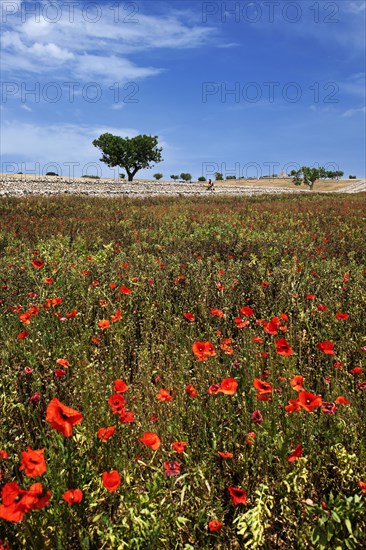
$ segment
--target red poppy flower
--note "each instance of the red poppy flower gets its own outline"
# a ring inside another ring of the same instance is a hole
[[[46,277],[44,280],[45,283],[51,285],[53,283],[53,279],[50,277]]]
[[[334,360],[333,365],[335,368],[339,368],[339,369],[343,367],[343,362],[341,361],[335,361]]]
[[[177,441],[171,444],[172,448],[179,454],[184,453],[187,442],[181,442]]]
[[[132,411],[126,411],[124,410],[120,412],[120,421],[123,423],[133,423],[134,421],[134,412]]]
[[[358,484],[361,489],[362,492],[365,493],[366,493],[366,482],[360,481],[358,481]]]
[[[132,290],[129,288],[123,285],[119,289],[120,292],[127,295],[128,294],[132,293]]]
[[[99,328],[104,331],[105,330],[110,326],[110,321],[106,319],[103,319],[98,322],[98,324]]]
[[[234,323],[235,323],[237,328],[243,328],[249,325],[250,324],[249,320],[245,320],[241,317],[239,316],[234,318]]]
[[[82,498],[83,498],[83,494],[82,490],[78,489],[70,489],[66,491],[65,491],[63,495],[62,496],[63,500],[64,500],[70,505],[81,502]]]
[[[66,371],[65,371],[61,369],[55,369],[54,373],[56,377],[57,378],[61,377],[66,376]]]
[[[335,401],[335,403],[339,405],[343,405],[345,406],[349,404],[349,401],[343,396],[338,396]]]
[[[19,470],[25,470],[25,474],[29,477],[36,477],[42,475],[47,469],[46,463],[43,454],[45,449],[33,450],[28,446],[28,450],[21,453],[22,458]]]
[[[183,312],[183,316],[189,321],[193,322],[195,321],[195,317],[192,313],[188,312],[184,313]]]
[[[253,339],[252,337],[252,342],[260,344],[263,344],[263,339],[261,337],[257,336],[256,335]]]
[[[285,356],[289,356],[293,354],[293,350],[292,349],[284,338],[281,338],[275,342],[276,348],[276,352],[278,355]]]
[[[253,422],[257,424],[263,423],[264,421],[263,417],[260,411],[259,410],[255,410],[252,414],[252,418],[251,416],[252,422]]]
[[[226,378],[221,381],[220,386],[218,392],[227,395],[233,395],[235,394],[237,390],[238,384],[237,380],[233,378]]]
[[[209,395],[214,394],[217,395],[220,389],[220,384],[213,384],[208,388],[207,393]]]
[[[72,312],[66,313],[66,318],[68,319],[75,318],[78,313],[79,313],[78,310],[74,309],[75,310],[70,311]]]
[[[162,388],[156,396],[157,399],[161,401],[165,401],[167,402],[172,401],[173,397],[170,394],[166,389]]]
[[[110,427],[102,428],[98,429],[97,433],[97,437],[102,441],[105,442],[111,437],[112,437],[115,431],[115,427],[113,426],[108,426]]]
[[[347,320],[349,316],[348,314],[338,312],[336,315],[336,318],[339,320]]]
[[[78,424],[83,421],[83,416],[80,412],[65,405],[60,402],[57,398],[53,398],[48,405],[46,411],[46,418],[52,427],[64,435],[68,437],[72,435],[72,427]]]
[[[127,385],[124,381],[120,379],[116,379],[114,382],[114,391],[117,393],[123,393],[128,390],[128,386]]]
[[[185,389],[187,394],[192,398],[194,398],[198,396],[198,392],[197,391],[192,384],[188,384]]]
[[[214,346],[211,342],[205,342],[205,351],[206,355],[211,357],[216,356],[216,354]]]
[[[306,297],[306,299],[310,300],[314,300],[315,299],[315,295],[311,294],[307,294]]]
[[[317,307],[318,311],[325,312],[327,309],[327,307],[323,304],[318,304]]]
[[[118,471],[117,470],[113,470],[109,472],[106,471],[102,473],[102,482],[105,488],[110,492],[115,492],[120,485],[121,481],[120,475]]]
[[[179,475],[180,471],[180,463],[177,461],[170,461],[168,462],[164,462],[165,475],[168,477],[176,476]]]
[[[218,318],[222,318],[224,315],[223,311],[219,309],[211,308],[210,311],[211,315],[217,316]]]
[[[205,352],[205,342],[194,342],[192,346],[192,350],[195,355],[199,361],[203,361],[207,359],[207,356]]]
[[[249,317],[254,316],[254,312],[252,308],[248,306],[245,306],[240,309],[240,316],[245,316]]]
[[[56,363],[64,367],[64,368],[68,368],[70,365],[69,361],[68,360],[63,358],[60,358],[56,360]]]
[[[8,459],[8,454],[5,450],[1,450],[0,448],[0,459]]]
[[[362,367],[358,366],[357,366],[350,370],[351,373],[357,375],[362,373],[363,371]]]
[[[276,335],[279,329],[281,322],[279,318],[275,316],[268,322],[266,321],[261,321],[261,324],[266,333],[270,334],[271,335]]]
[[[242,504],[246,504],[247,502],[247,496],[246,491],[239,488],[231,487],[231,485],[228,489],[231,499],[231,500],[234,505]]]
[[[254,444],[254,440],[256,436],[256,433],[251,431],[247,434],[246,441],[248,444],[252,445]]]
[[[161,441],[157,434],[153,432],[144,432],[143,437],[137,439],[140,441],[140,442],[149,447],[153,450],[157,450],[160,446],[161,445]]]
[[[298,401],[300,406],[304,408],[307,412],[312,412],[317,408],[321,406],[322,406],[322,397],[318,396],[306,391],[303,391],[299,393]]]
[[[286,411],[286,412],[290,413],[301,410],[301,407],[299,403],[299,399],[290,399],[288,403],[290,403],[284,407]]]
[[[114,323],[121,319],[122,317],[122,313],[121,309],[117,309],[114,315],[112,313],[111,318],[112,322]]]
[[[296,460],[298,457],[302,456],[303,450],[302,446],[303,445],[299,444],[295,447],[295,450],[288,456],[287,460],[288,462],[292,462]]]
[[[44,262],[38,259],[36,259],[32,261],[32,266],[37,269],[39,269],[43,268],[45,264],[44,263]]]
[[[335,344],[329,341],[324,341],[317,344],[318,349],[324,353],[330,355],[335,355],[335,352],[333,351],[334,345]]]
[[[211,532],[218,532],[222,529],[223,525],[223,523],[216,519],[215,519],[208,522],[208,530]]]
[[[112,395],[111,395],[108,401],[108,405],[111,407],[113,414],[118,414],[123,411],[126,403],[124,397],[117,393]]]
[[[264,280],[261,284],[261,285],[263,288],[267,288],[269,285],[269,283],[265,281]]]
[[[303,385],[304,380],[303,376],[297,375],[296,375],[291,379],[290,383],[294,390],[298,392],[302,391],[304,390]]]
[[[21,340],[25,338],[29,335],[29,333],[25,331],[21,331],[23,332],[20,332],[17,336],[18,339]]]
[[[336,408],[337,410],[335,403],[331,402],[323,402],[322,405],[322,412],[329,415],[334,415],[336,412]]]
[[[234,455],[232,453],[228,452],[224,452],[218,451],[218,455],[222,458],[224,459],[233,458]]]
[[[272,386],[268,383],[257,378],[255,378],[253,382],[253,384],[255,388],[258,392],[258,394],[270,394],[274,391],[273,390]]]
[[[210,342],[194,342],[192,346],[192,350],[196,357],[197,357],[199,361],[203,361],[207,359],[207,356],[215,356],[216,354],[213,344]]]

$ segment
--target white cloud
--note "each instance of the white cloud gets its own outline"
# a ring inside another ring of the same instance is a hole
[[[27,162],[44,164],[52,162],[57,163],[66,170],[67,165],[63,163],[78,162],[83,165],[89,162],[99,163],[100,153],[92,144],[92,140],[96,139],[103,133],[107,132],[124,137],[131,137],[138,134],[137,130],[130,128],[106,127],[69,124],[49,125],[42,126],[35,124],[21,122],[14,120],[3,125],[2,132],[2,139],[3,143],[2,154],[8,158],[14,156],[17,160],[20,156]]]
[[[68,3],[60,4],[60,19],[53,23],[49,13],[41,10],[36,14],[22,10],[22,16],[16,15],[8,16],[2,39],[3,63],[3,71],[14,77],[21,71],[42,76],[53,75],[57,68],[57,76],[61,78],[79,77],[88,81],[100,79],[104,82],[125,81],[145,78],[159,74],[162,69],[158,67],[145,66],[140,62],[132,61],[130,55],[155,49],[183,49],[200,47],[210,40],[213,29],[191,23],[188,18],[182,19],[178,12],[173,15],[166,14],[160,17],[138,13],[136,23],[125,21],[115,22],[115,13],[109,5],[99,4],[100,18],[95,23],[91,21],[92,13],[82,11],[79,3],[75,3],[73,18],[66,8]],[[48,6],[47,2],[43,2],[40,6]]]
[[[362,114],[366,114],[366,106],[360,108],[354,109],[356,108],[346,110],[346,111],[342,113],[341,117],[344,118],[349,118],[355,115]]]

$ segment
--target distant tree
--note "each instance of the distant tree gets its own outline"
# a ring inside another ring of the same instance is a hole
[[[215,176],[216,181],[222,181],[224,178],[222,173],[218,172],[217,173],[216,171]]]
[[[236,176],[232,175],[230,175],[226,177],[226,180],[236,180]]]
[[[202,182],[206,182],[206,178],[204,176],[200,176],[198,179],[198,181]]]
[[[47,172],[46,175],[47,176],[58,176],[58,174],[54,172],[50,171],[51,172]]]
[[[308,186],[311,191],[314,186],[315,181],[322,178],[322,177],[326,176],[327,172],[323,167],[317,168],[312,168],[304,166],[298,170],[292,170],[290,174],[293,178],[293,183],[300,186],[303,183]]]
[[[151,168],[154,163],[162,162],[161,154],[162,148],[158,148],[158,136],[141,135],[131,138],[123,138],[119,136],[115,136],[109,133],[104,133],[97,139],[92,142],[95,147],[99,148],[102,152],[102,157],[100,161],[105,163],[110,167],[120,166],[126,170],[128,177],[128,181],[133,181],[133,178],[138,171],[142,169]]]
[[[152,176],[157,180],[160,180],[163,176],[163,174],[161,173],[157,173]]]
[[[120,173],[119,175],[120,179],[125,179],[126,175],[124,173]]]
[[[356,179],[356,176],[354,175],[349,175],[349,179]]]
[[[180,179],[184,181],[191,181],[192,179],[192,175],[189,173],[181,173],[180,175]]]
[[[173,181],[177,181],[180,177],[179,175],[171,175],[170,177]]]
[[[344,173],[343,171],[336,171],[335,173],[336,177],[337,181],[338,179],[343,177]]]

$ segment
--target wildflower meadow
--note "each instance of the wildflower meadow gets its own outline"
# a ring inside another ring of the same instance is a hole
[[[358,549],[366,546],[366,362],[366,195],[291,195],[287,196],[123,199],[58,196],[0,199],[0,403],[2,416],[0,434],[0,549],[137,549]]]

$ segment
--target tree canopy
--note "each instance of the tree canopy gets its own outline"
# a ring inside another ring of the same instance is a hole
[[[345,173],[341,171],[328,171],[322,167],[316,168],[312,168],[304,166],[297,170],[292,170],[290,174],[293,178],[293,183],[296,185],[300,185],[303,183],[308,186],[312,190],[314,186],[315,181],[319,179],[332,179],[342,177]]]
[[[105,163],[110,167],[120,166],[126,170],[128,177],[128,181],[132,181],[136,173],[142,169],[151,168],[154,164],[162,161],[161,154],[163,148],[158,148],[158,136],[139,135],[132,138],[116,136],[109,133],[105,133],[91,143],[102,151],[102,157],[100,161]]]

